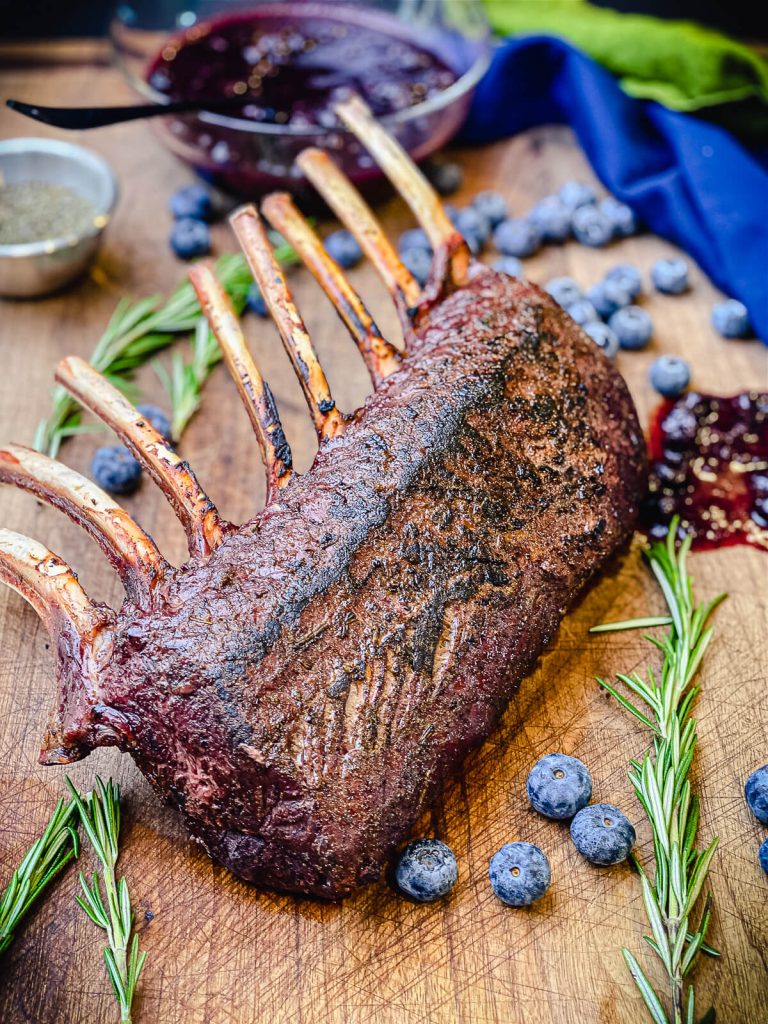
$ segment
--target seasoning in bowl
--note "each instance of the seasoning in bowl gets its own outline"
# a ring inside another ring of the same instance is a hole
[[[88,231],[89,227],[98,228],[102,226],[104,218],[99,215],[93,204],[76,190],[66,185],[41,181],[26,181],[0,185],[0,245],[13,245],[81,235]]]

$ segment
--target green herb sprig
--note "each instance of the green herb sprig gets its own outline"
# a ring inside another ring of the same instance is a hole
[[[642,759],[632,759],[628,776],[650,824],[653,838],[654,868],[653,879],[636,858],[632,858],[640,876],[644,904],[652,934],[643,938],[659,959],[665,974],[665,992],[660,996],[633,954],[626,947],[622,953],[654,1024],[695,1024],[695,994],[693,984],[687,980],[700,952],[717,957],[717,952],[705,943],[713,896],[708,892],[696,924],[697,907],[718,842],[716,837],[702,850],[695,848],[700,811],[698,798],[692,791],[690,775],[697,739],[696,722],[690,711],[700,687],[692,683],[714,633],[709,617],[726,595],[722,593],[706,604],[695,606],[691,578],[685,566],[692,539],[689,535],[677,546],[678,521],[673,519],[665,542],[655,542],[645,554],[666,602],[669,615],[594,626],[591,632],[605,632],[665,625],[670,628],[663,640],[648,636],[644,637],[664,655],[658,679],[650,667],[645,681],[637,673],[616,675],[630,697],[601,678],[597,682],[653,734],[653,743]]]
[[[205,322],[192,286],[185,280],[166,301],[156,295],[133,302],[126,298],[119,300],[105,331],[91,354],[90,363],[133,401],[140,395],[131,381],[135,371],[152,357],[182,336],[195,334],[199,325]],[[37,450],[55,458],[62,443],[67,437],[100,429],[98,425],[82,423],[82,407],[60,386],[53,391],[53,408],[50,416],[39,423],[33,443]],[[216,272],[238,313],[242,312],[253,280],[244,257],[238,253],[222,255],[215,263]],[[189,410],[189,391],[178,392],[187,404],[184,409],[173,405],[174,440],[178,441],[192,414]],[[279,240],[274,255],[285,267],[299,261],[293,248]],[[215,363],[209,361],[206,374],[200,375],[203,363],[197,362],[195,379],[198,397],[197,408],[202,387]]]
[[[60,800],[44,832],[33,844],[14,873],[0,900],[0,954],[6,950],[13,940],[19,925],[34,904],[51,882],[71,860],[77,857],[79,852],[76,807],[72,801]]]
[[[120,812],[119,787],[111,779],[105,783],[97,776],[95,790],[83,799],[68,777],[66,780],[84,830],[100,862],[106,899],[102,898],[99,873],[94,870],[92,883],[88,883],[81,871],[79,877],[83,895],[74,898],[92,921],[107,933],[108,944],[104,951],[104,962],[119,1006],[121,1024],[131,1024],[131,1006],[147,953],[139,951],[138,935],[134,933],[131,939],[133,915],[126,877],[117,878],[115,870],[119,852]]]

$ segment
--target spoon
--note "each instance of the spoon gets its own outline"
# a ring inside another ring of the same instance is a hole
[[[80,108],[53,107],[39,106],[12,99],[5,100],[10,109],[39,122],[63,129],[88,129],[150,117],[199,111],[224,112],[241,107],[252,98],[245,96],[233,96],[221,98],[173,101],[166,104],[153,103],[141,105]]]

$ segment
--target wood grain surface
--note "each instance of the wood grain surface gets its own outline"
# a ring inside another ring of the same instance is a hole
[[[595,798],[620,804],[638,825],[640,857],[649,858],[649,833],[626,779],[626,761],[644,750],[648,737],[598,689],[593,676],[645,667],[649,650],[634,634],[588,639],[587,628],[598,621],[661,611],[660,597],[634,546],[566,619],[553,645],[512,703],[500,727],[419,826],[417,834],[441,836],[459,856],[460,880],[451,898],[438,906],[414,906],[396,897],[383,881],[338,906],[258,892],[214,866],[187,839],[174,812],[160,805],[128,757],[101,750],[70,771],[77,785],[88,788],[96,771],[119,779],[126,800],[122,866],[135,897],[142,944],[149,954],[137,1005],[136,1024],[243,1024],[251,1022],[314,1024],[594,1024],[633,1024],[646,1017],[619,953],[622,944],[640,952],[644,923],[638,879],[627,866],[597,870],[579,858],[564,826],[541,819],[526,804],[523,785],[531,764],[547,751],[562,750],[584,759],[595,776]],[[757,866],[757,847],[765,834],[746,809],[741,789],[748,772],[768,760],[766,586],[768,554],[739,548],[693,556],[691,565],[702,600],[725,588],[731,596],[717,614],[717,635],[704,667],[695,780],[702,796],[702,838],[722,837],[712,871],[715,905],[712,939],[724,956],[698,967],[699,1006],[716,1005],[720,1024],[764,1024],[768,1019],[768,881]],[[27,443],[48,408],[55,362],[69,352],[87,357],[119,296],[169,290],[184,272],[167,250],[167,196],[191,174],[160,147],[148,126],[137,124],[101,130],[79,140],[108,157],[120,178],[121,202],[93,275],[65,294],[36,302],[0,302],[0,438]],[[38,752],[53,692],[53,658],[37,616],[15,593],[0,587],[0,883],[4,883],[63,792],[63,769],[38,767]],[[101,959],[102,936],[73,903],[76,875],[70,868],[23,928],[0,971],[0,1020],[5,1024],[108,1024],[118,1018]],[[645,374],[659,353],[682,353],[693,363],[695,387],[725,393],[766,383],[766,350],[757,342],[724,342],[709,327],[709,310],[718,293],[695,267],[690,295],[644,299],[657,328],[649,351],[618,356],[645,423],[654,400]],[[206,390],[204,408],[185,435],[182,448],[225,517],[241,522],[260,506],[264,490],[257,447],[231,381],[220,366]],[[518,212],[572,176],[591,181],[591,173],[567,129],[540,129],[492,147],[455,152],[467,174],[458,204],[481,188],[499,188]],[[92,597],[119,603],[121,588],[95,545],[60,515],[10,487],[0,490],[0,523],[40,539],[71,562]],[[45,64],[55,53],[43,50],[36,65],[17,60],[0,75],[0,93],[48,103],[122,102],[131,99],[117,72],[97,63]],[[309,274],[301,269],[291,277],[341,407],[352,409],[368,389],[363,364]],[[552,859],[553,883],[549,894],[531,910],[513,911],[501,907],[487,884],[487,860],[503,841],[536,841]],[[568,272],[586,286],[617,261],[632,261],[647,271],[654,258],[674,251],[658,238],[644,235],[599,252],[570,244],[547,249],[526,263],[527,276],[539,281]],[[270,323],[248,321],[251,344],[276,395],[300,468],[310,464],[315,441],[301,395]],[[182,532],[158,491],[147,481],[126,504],[172,561],[185,558]],[[368,266],[351,274],[389,332],[396,337],[395,319]],[[63,461],[86,473],[92,450],[103,438],[82,437],[64,446]],[[412,223],[403,204],[394,198],[379,211],[388,229],[396,233]],[[0,136],[39,133],[4,110]],[[163,401],[159,383],[149,368],[140,378],[148,396]],[[235,249],[228,227],[214,229],[218,252]]]

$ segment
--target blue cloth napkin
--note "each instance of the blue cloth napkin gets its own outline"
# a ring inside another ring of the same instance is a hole
[[[653,232],[674,242],[690,254],[728,296],[738,298],[748,307],[755,332],[768,344],[768,171],[725,130],[696,117],[672,111],[655,103],[633,99],[623,92],[615,78],[581,51],[554,37],[533,36],[509,39],[496,50],[490,69],[479,85],[460,141],[472,144],[492,141],[543,123],[567,123],[573,128],[598,177],[610,192],[631,206]]]

